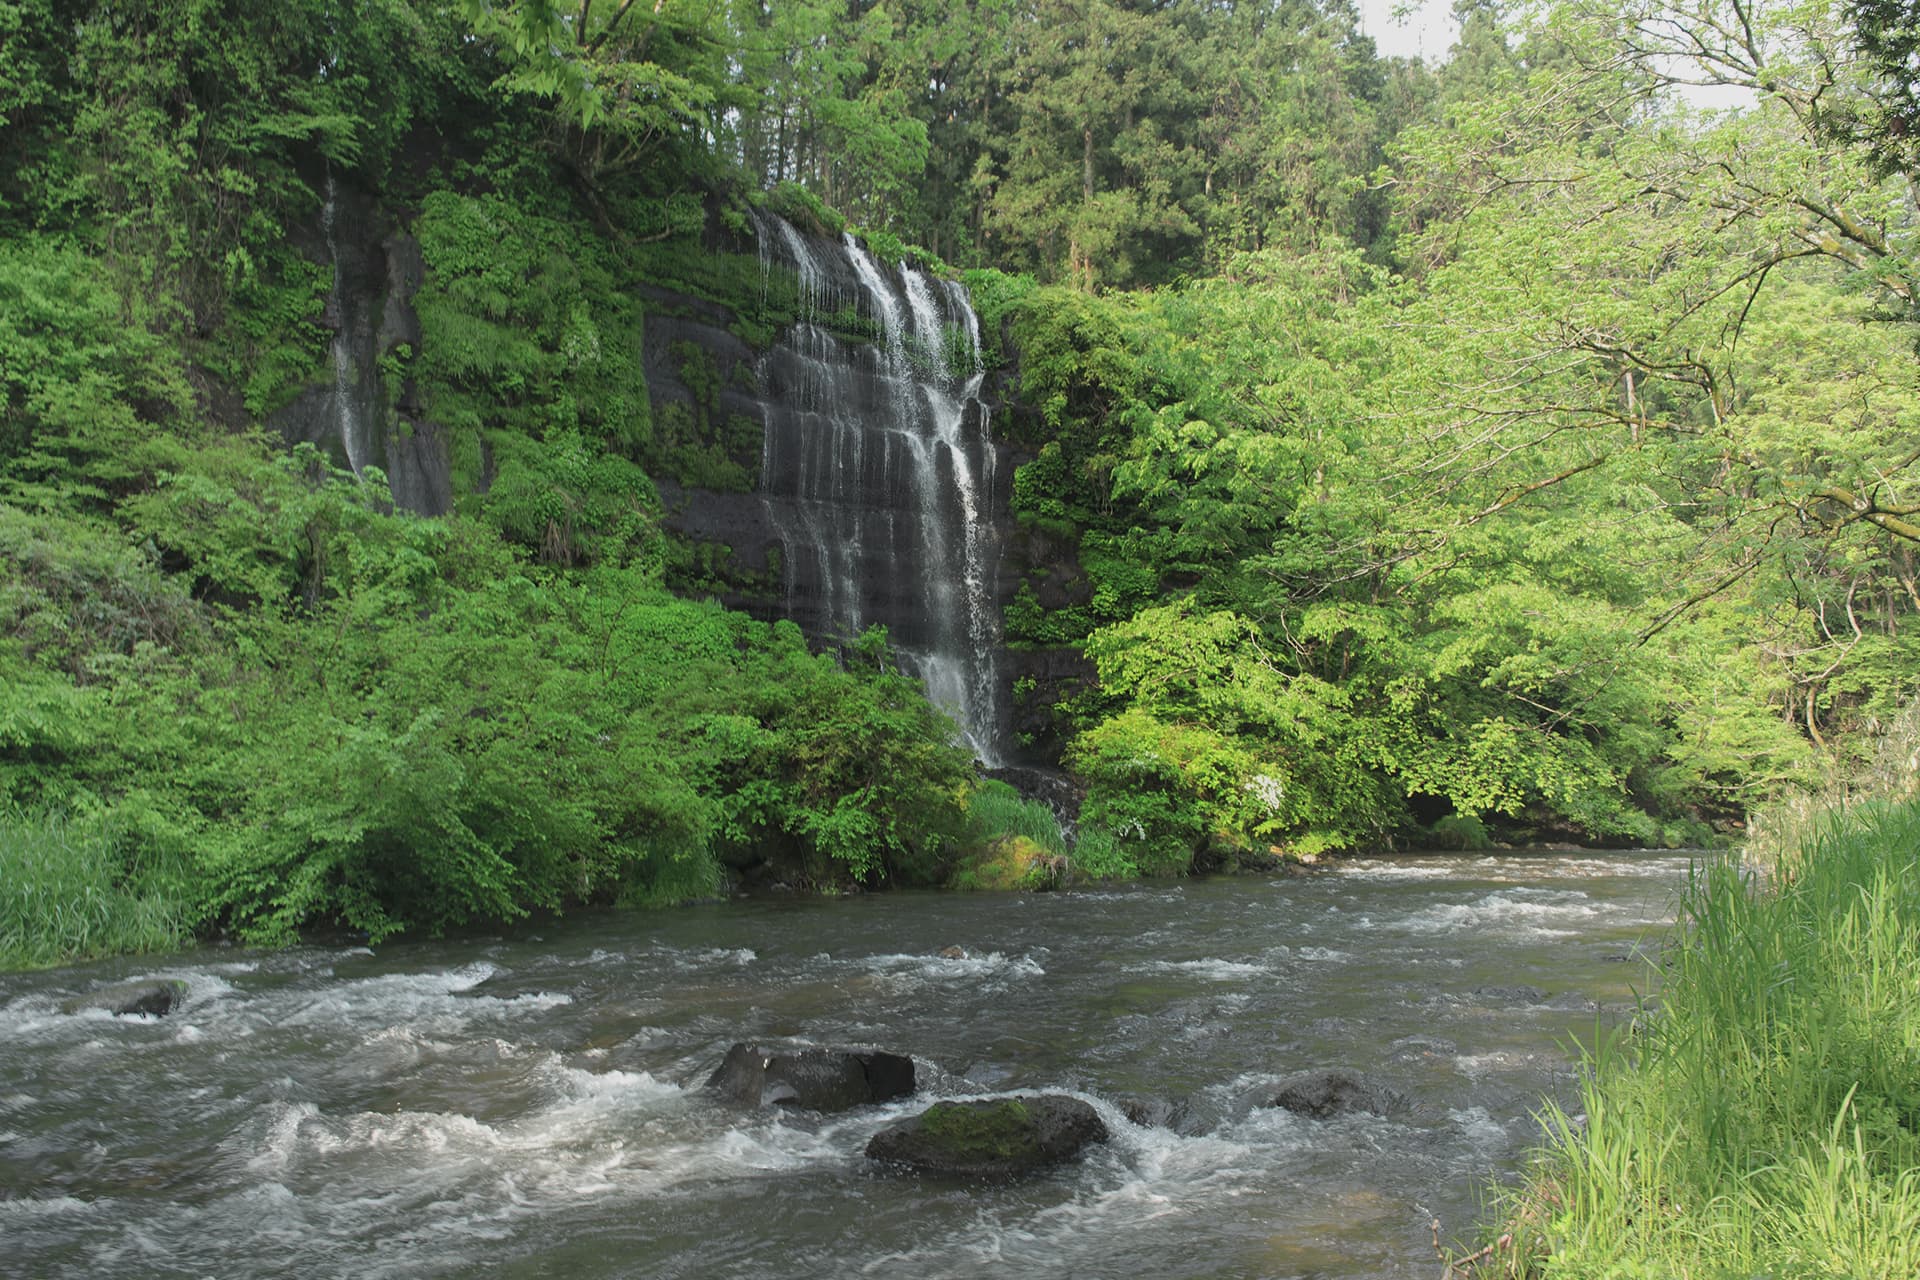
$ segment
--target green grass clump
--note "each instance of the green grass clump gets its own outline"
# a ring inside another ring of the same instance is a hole
[[[1721,859],[1696,871],[1682,899],[1679,934],[1668,952],[1658,1011],[1590,1055],[1581,1092],[1584,1122],[1550,1106],[1545,1159],[1509,1207],[1519,1248],[1501,1252],[1508,1273],[1544,1276],[1859,1277],[1920,1274],[1920,800],[1861,803],[1802,826],[1799,846],[1776,851],[1758,867]]]
[[[182,945],[188,936],[183,909],[163,894],[129,884],[108,841],[94,824],[74,824],[58,817],[0,813],[0,971],[42,967],[99,956],[171,949]]]
[[[1482,821],[1475,815],[1450,814],[1435,821],[1429,832],[1429,839],[1434,848],[1469,851],[1486,850],[1492,848],[1492,841]]]
[[[1053,856],[1065,856],[1066,844],[1057,817],[1043,802],[1022,798],[1012,785],[995,779],[984,780],[968,801],[967,816],[969,843],[982,844],[1009,837],[1023,837]]]
[[[1141,871],[1125,842],[1105,827],[1084,825],[1078,831],[1071,857],[1072,868],[1077,878],[1091,880],[1128,880],[1138,878]]]
[[[988,778],[968,798],[966,826],[961,855],[949,879],[949,887],[967,890],[1040,890],[1058,887],[1068,863],[1065,839],[1055,814],[1043,803],[1022,798],[1012,785]]]

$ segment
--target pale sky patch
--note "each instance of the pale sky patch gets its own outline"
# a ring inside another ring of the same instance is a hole
[[[1374,39],[1379,54],[1386,57],[1420,58],[1432,65],[1444,61],[1459,31],[1453,18],[1451,0],[1358,0],[1362,29]]]

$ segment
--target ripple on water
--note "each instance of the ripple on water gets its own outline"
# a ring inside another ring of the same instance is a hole
[[[1173,961],[1157,961],[1125,966],[1125,973],[1180,973],[1225,982],[1271,977],[1275,971],[1267,965],[1221,959],[1208,959]]]
[[[1493,932],[1543,939],[1575,937],[1581,932],[1580,925],[1603,913],[1583,892],[1530,889],[1514,889],[1495,892],[1468,903],[1438,903],[1396,920],[1384,922],[1382,927],[1399,932],[1436,935]]]
[[[1426,1274],[1432,1253],[1415,1198],[1452,1224],[1472,1219],[1482,1170],[1514,1167],[1542,1092],[1566,1090],[1565,1012],[1529,1006],[1487,1010],[1433,993],[1516,977],[1585,1002],[1618,988],[1627,927],[1658,918],[1666,892],[1641,865],[1603,864],[1593,884],[1544,859],[1437,860],[1411,877],[1385,865],[1268,885],[1242,882],[990,902],[961,896],[876,898],[856,910],[730,910],[574,919],[550,942],[396,944],[371,957],[313,948],[178,967],[193,996],[181,1016],[140,1024],[58,1014],[58,1002],[119,972],[104,965],[25,978],[0,1005],[0,1150],[30,1169],[42,1151],[77,1153],[42,1201],[0,1201],[9,1267],[54,1280],[121,1274],[266,1280],[296,1256],[318,1278],[649,1275],[820,1280],[909,1269],[918,1276],[1133,1276],[1143,1280],[1314,1274],[1334,1279]],[[936,1075],[933,1096],[979,1093],[981,1086],[1088,1089],[1114,1137],[1082,1162],[1016,1186],[958,1188],[869,1169],[861,1152],[877,1129],[927,1106],[929,1095],[832,1117],[727,1107],[698,1087],[720,1047],[789,1024],[827,1041],[845,1036],[985,1068],[977,1084]],[[1245,1103],[1253,1085],[1320,1064],[1378,1069],[1417,1097],[1408,1114],[1319,1121]],[[1154,1093],[1180,1128],[1138,1129],[1094,1094]],[[974,954],[938,957],[930,948],[957,937]]]
[[[899,953],[883,954],[841,962],[888,980],[912,986],[931,984],[966,984],[990,990],[1001,990],[1024,981],[1045,976],[1047,970],[1030,954],[1014,957],[996,951],[985,954],[958,956]]]

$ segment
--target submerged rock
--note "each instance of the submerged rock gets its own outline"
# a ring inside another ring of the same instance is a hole
[[[1001,1180],[1012,1179],[1076,1158],[1090,1144],[1106,1141],[1110,1134],[1094,1109],[1082,1100],[1063,1095],[1023,1095],[1004,1099],[941,1102],[876,1134],[865,1149],[868,1159],[902,1165],[919,1172],[945,1176]]]
[[[1541,988],[1529,985],[1484,985],[1474,989],[1473,995],[1485,1000],[1519,1004],[1537,1004],[1547,999],[1547,993]]]
[[[1415,1035],[1402,1038],[1393,1042],[1393,1058],[1397,1061],[1415,1061],[1439,1058],[1451,1058],[1458,1053],[1457,1043],[1445,1038],[1421,1035]]]
[[[1326,1119],[1343,1114],[1362,1111],[1383,1116],[1410,1105],[1406,1095],[1367,1076],[1342,1068],[1324,1068],[1297,1073],[1261,1090],[1259,1105],[1278,1107],[1316,1119]]]
[[[1164,1128],[1180,1130],[1189,1118],[1189,1110],[1185,1103],[1156,1096],[1139,1094],[1122,1094],[1113,1099],[1114,1104],[1131,1124],[1145,1128]]]
[[[735,1043],[706,1083],[707,1088],[746,1106],[785,1105],[826,1112],[908,1096],[916,1090],[915,1065],[911,1057],[869,1048]]]
[[[63,1011],[70,1014],[100,1008],[116,1016],[142,1015],[164,1016],[180,1005],[187,995],[187,985],[179,980],[149,979],[112,985],[68,1000],[62,1006]]]

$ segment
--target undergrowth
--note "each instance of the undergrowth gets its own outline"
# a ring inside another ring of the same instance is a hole
[[[160,892],[130,882],[110,844],[96,824],[69,821],[55,816],[0,813],[0,971],[47,966],[104,955],[164,950],[182,946],[189,936],[182,907]]]
[[[1044,803],[1023,798],[1014,787],[998,780],[988,778],[968,800],[968,844],[981,844],[1009,837],[1024,837],[1054,856],[1065,856],[1066,846],[1057,817]]]
[[[1884,1277],[1920,1275],[1920,942],[1920,806],[1909,771],[1892,769],[1878,782],[1771,815],[1745,862],[1724,858],[1698,868],[1683,893],[1677,937],[1667,951],[1658,1011],[1601,1043],[1585,1061],[1577,1113],[1548,1106],[1546,1149],[1526,1183],[1504,1206],[1513,1239],[1484,1265],[1514,1276]],[[1911,754],[1912,733],[1895,733],[1889,750]]]

